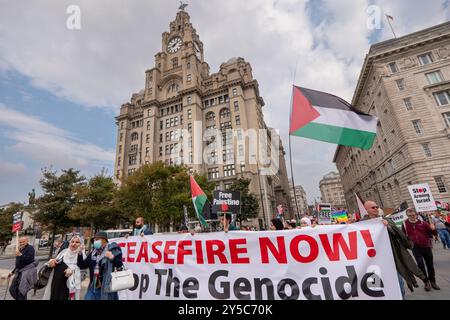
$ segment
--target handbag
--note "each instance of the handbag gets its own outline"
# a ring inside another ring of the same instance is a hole
[[[133,288],[135,283],[134,279],[133,272],[132,270],[124,270],[120,271],[115,271],[111,273],[111,281],[110,292],[115,292],[129,289]]]

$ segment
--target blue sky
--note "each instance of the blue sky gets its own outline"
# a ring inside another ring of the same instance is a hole
[[[16,201],[26,201],[28,192],[33,188],[38,188],[41,167],[53,165],[57,170],[76,166],[85,176],[91,176],[105,167],[112,174],[115,148],[116,128],[114,119],[123,103],[143,87],[145,70],[154,66],[154,56],[161,48],[161,33],[167,30],[177,11],[178,1],[101,0],[19,1],[0,0],[0,145],[0,204]],[[394,27],[399,36],[449,20],[449,0],[435,0],[425,1],[351,0],[341,1],[329,0],[265,0],[231,1],[204,0],[192,2],[188,8],[192,22],[205,46],[205,57],[213,72],[217,72],[220,64],[234,56],[241,56],[251,63],[254,77],[259,81],[262,95],[266,102],[265,117],[269,125],[280,130],[285,147],[287,147],[287,120],[285,116],[289,111],[290,91],[295,61],[299,60],[296,83],[308,87],[330,92],[351,100],[362,63],[371,43],[392,38],[383,18],[380,30],[368,30],[366,9],[370,5],[377,5],[383,14],[388,13],[395,17]],[[318,183],[322,176],[336,168],[332,162],[335,145],[295,138],[293,145],[294,166],[296,183],[304,185],[310,202],[319,195]],[[80,5],[82,30],[68,30],[65,25],[68,16],[65,11],[69,4]]]

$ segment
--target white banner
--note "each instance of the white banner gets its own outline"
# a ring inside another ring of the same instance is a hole
[[[410,185],[408,188],[413,201],[417,212],[437,211],[437,209],[430,187],[426,182],[422,184]]]
[[[321,226],[298,230],[256,232],[240,231],[225,233],[183,234],[123,238],[111,240],[122,246],[124,265],[134,273],[135,285],[132,289],[119,292],[119,298],[126,300],[194,299],[211,300],[217,299],[244,300],[322,300],[357,299],[361,300],[376,299],[402,299],[387,230],[379,218],[354,224],[346,225]]]

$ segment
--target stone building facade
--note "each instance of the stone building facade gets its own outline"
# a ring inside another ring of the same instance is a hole
[[[210,180],[216,182],[217,189],[228,189],[235,180],[241,177],[251,179],[251,191],[261,199],[259,225],[263,225],[275,214],[276,206],[281,203],[286,205],[290,210],[290,198],[284,158],[284,150],[278,134],[266,126],[263,113],[264,101],[260,95],[258,82],[253,78],[251,65],[242,58],[232,58],[221,65],[219,72],[211,74],[209,66],[204,60],[204,46],[191,23],[188,12],[182,10],[177,13],[175,20],[171,22],[169,32],[162,33],[162,50],[155,55],[155,66],[145,72],[145,87],[140,92],[133,94],[130,101],[121,106],[120,115],[116,117],[118,129],[115,168],[115,176],[118,183],[125,177],[131,175],[142,165],[161,161],[168,165],[186,165],[193,171],[207,175]],[[267,156],[270,161],[263,161],[263,156]],[[256,134],[258,141],[254,140]]]
[[[344,191],[343,184],[342,186],[341,178],[338,172],[331,172],[326,174],[319,183],[319,187],[321,192],[321,203],[329,203],[333,208],[340,209],[346,209],[347,207],[345,200]]]
[[[450,21],[400,38],[390,40],[373,45],[365,59],[352,104],[361,111],[377,116],[379,120],[376,140],[371,150],[366,151],[341,146],[336,149],[335,161],[342,178],[347,202],[352,210],[358,209],[354,195],[356,192],[363,200],[372,199],[378,202],[382,207],[394,209],[405,203],[409,206],[413,206],[407,187],[416,183],[428,183],[436,201],[450,202],[450,48]]]
[[[295,188],[295,196],[294,194],[294,187],[292,181],[289,181],[290,194],[291,198],[291,206],[293,209],[297,214],[297,216],[302,216],[306,214],[309,214],[309,212],[306,193],[304,189],[301,185],[296,185]],[[295,197],[296,195],[297,199],[296,203]],[[298,206],[298,212],[297,209],[297,204]]]

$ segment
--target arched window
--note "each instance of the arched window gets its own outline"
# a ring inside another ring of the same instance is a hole
[[[221,110],[220,113],[220,117],[221,119],[230,117],[230,110],[227,108],[225,108]]]
[[[168,93],[174,92],[178,92],[179,90],[179,85],[177,83],[173,83],[170,85],[169,86],[167,90]]]
[[[139,136],[137,132],[133,132],[135,133],[132,133],[131,138],[132,141],[134,141],[138,140]]]
[[[209,121],[215,121],[215,113],[213,112],[208,112],[206,115],[206,120]]]

